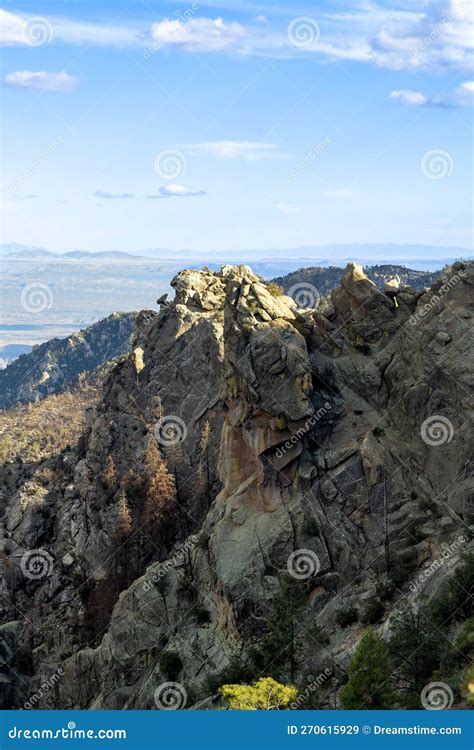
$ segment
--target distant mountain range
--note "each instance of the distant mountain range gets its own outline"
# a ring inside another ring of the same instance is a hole
[[[31,352],[32,348],[30,345],[24,344],[8,344],[0,347],[0,369],[7,366],[9,363],[21,355]]]
[[[117,251],[92,252],[86,251],[72,251],[61,253],[57,253],[38,247],[31,247],[15,243],[0,245],[0,257],[6,258],[23,259],[49,259],[53,261],[57,261],[62,259],[71,260],[89,260],[100,259],[123,260],[141,260],[145,259],[143,256]]]
[[[174,262],[179,258],[182,267],[192,264],[206,265],[217,268],[224,264],[249,263],[258,270],[258,266],[278,266],[274,271],[284,273],[309,264],[314,266],[343,265],[350,261],[355,261],[365,265],[400,263],[428,270],[439,270],[445,265],[461,258],[472,259],[472,250],[458,247],[442,247],[426,245],[404,245],[380,243],[342,244],[315,246],[302,246],[294,248],[270,248],[262,250],[253,249],[229,252],[217,250],[201,250],[155,248],[146,250],[141,253],[116,251],[93,252],[82,250],[70,251],[59,253],[42,248],[16,243],[0,244],[0,257],[16,259],[43,259],[57,262],[61,260],[72,261],[89,261],[100,260]]]

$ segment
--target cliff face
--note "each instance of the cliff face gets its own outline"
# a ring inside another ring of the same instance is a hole
[[[300,584],[304,601],[299,611],[301,628],[308,633],[303,669],[343,672],[350,652],[360,637],[360,624],[343,631],[334,623],[338,607],[362,609],[383,586],[392,598],[382,599],[378,622],[386,630],[392,612],[413,595],[413,582],[453,539],[467,539],[472,516],[468,486],[470,383],[468,352],[472,310],[473,266],[457,263],[426,293],[401,285],[384,294],[355,265],[349,265],[325,312],[299,308],[290,297],[278,296],[247,267],[224,267],[220,273],[184,271],[174,279],[175,300],[160,311],[141,313],[131,355],[115,367],[79,447],[52,461],[50,482],[33,476],[3,500],[3,701],[10,706],[19,706],[53,674],[61,676],[38,700],[37,708],[154,708],[157,688],[171,677],[163,653],[180,655],[173,676],[196,701],[209,695],[209,680],[238,658],[243,661],[263,636],[284,598],[284,580],[288,575]],[[159,476],[173,478],[173,491],[156,524],[150,523],[147,501],[152,495],[152,457]],[[446,567],[424,584],[428,595],[438,587],[463,550],[461,544]],[[39,576],[25,575],[25,551],[40,549]],[[27,671],[14,660],[20,643],[31,643]],[[330,635],[323,640],[314,629],[315,623]]]

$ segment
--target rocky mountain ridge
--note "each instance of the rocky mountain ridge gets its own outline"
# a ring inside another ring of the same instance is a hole
[[[18,403],[28,403],[62,391],[73,384],[81,373],[89,373],[111,360],[128,352],[135,325],[137,313],[114,313],[108,317],[64,339],[53,339],[37,346],[29,353],[23,354],[0,371],[0,409],[10,408]]]
[[[51,480],[38,479],[33,465],[27,480],[3,499],[2,546],[2,704],[19,707],[36,694],[35,708],[156,708],[158,690],[170,681],[181,686],[189,706],[209,697],[222,674],[238,661],[242,675],[256,647],[261,658],[276,618],[284,621],[287,575],[298,584],[298,618],[304,644],[303,655],[280,667],[293,679],[330,670],[325,699],[336,703],[349,658],[365,629],[360,617],[344,628],[338,625],[340,608],[362,612],[378,601],[378,614],[371,620],[382,634],[390,628],[391,614],[422,591],[431,597],[452,573],[468,545],[473,521],[468,469],[472,414],[469,336],[472,318],[473,264],[456,263],[427,292],[394,283],[387,294],[376,287],[356,265],[350,264],[324,312],[303,308],[262,281],[246,266],[224,266],[220,272],[183,271],[174,278],[175,300],[157,312],[140,313],[131,354],[116,365],[106,383],[101,403],[92,413],[80,444],[51,460]],[[420,574],[458,540],[446,566],[420,583]],[[278,647],[260,665],[264,674],[280,664]],[[40,688],[59,674],[50,690]]]
[[[344,268],[337,266],[330,266],[326,267],[311,267],[303,268],[283,276],[274,278],[273,282],[281,286],[285,292],[289,292],[294,287],[306,283],[313,285],[321,297],[325,297],[341,284],[345,272]],[[439,278],[441,271],[423,271],[411,269],[399,264],[364,266],[364,274],[382,290],[387,281],[397,277],[401,284],[412,286],[419,292],[430,286]]]

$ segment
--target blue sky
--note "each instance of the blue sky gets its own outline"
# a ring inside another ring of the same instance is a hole
[[[140,251],[151,248],[233,251],[337,243],[375,242],[416,243],[470,247],[472,226],[470,213],[473,74],[472,65],[472,4],[463,0],[445,0],[427,3],[422,0],[353,0],[318,2],[259,2],[230,0],[167,2],[63,1],[4,3],[0,21],[2,45],[3,172],[3,242],[20,242],[60,251],[77,249]]]

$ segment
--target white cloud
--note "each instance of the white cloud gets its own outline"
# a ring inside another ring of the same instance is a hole
[[[186,148],[193,154],[206,153],[221,158],[234,159],[238,158],[250,161],[258,160],[268,158],[282,158],[281,146],[271,143],[267,143],[243,141],[214,141],[190,145]]]
[[[360,60],[394,70],[408,70],[427,69],[438,70],[472,68],[472,55],[474,32],[473,17],[466,0],[439,0],[435,3],[419,2],[412,0],[375,0],[368,2],[364,0],[353,0],[352,6],[339,13],[322,13],[317,19],[324,31],[318,39],[298,50],[299,54],[326,56],[344,60]]]
[[[461,84],[456,90],[455,95],[457,100],[459,104],[470,105],[471,107],[474,103],[474,81],[466,81]]]
[[[309,21],[319,33],[313,33],[303,46],[297,29],[292,26],[295,36],[287,33],[287,25],[299,20],[292,17],[290,8],[284,21],[284,8],[266,16],[254,16],[246,26],[236,21],[205,17],[188,17],[184,14],[178,19],[163,19],[151,25],[129,19],[127,25],[108,25],[54,17],[34,19],[0,10],[0,37],[4,45],[25,45],[25,22],[41,21],[40,35],[48,42],[60,41],[75,44],[146,48],[151,45],[161,48],[197,52],[218,52],[279,58],[307,57],[365,62],[394,70],[468,70],[473,68],[472,56],[474,33],[473,19],[469,0],[438,0],[430,4],[424,0],[348,0],[343,12],[331,11],[331,3],[323,4]],[[31,46],[38,46],[43,42],[30,38]]]
[[[409,90],[395,90],[390,93],[390,98],[399,100],[404,104],[415,106],[424,106],[428,103],[428,99],[420,92]]]
[[[156,199],[170,197],[196,197],[205,195],[205,191],[194,188],[190,188],[177,184],[170,183],[159,188],[159,193],[155,195],[148,195],[147,198]]]
[[[467,81],[459,85],[455,91],[449,92],[445,92],[441,95],[435,96],[430,98],[420,92],[408,90],[395,90],[390,93],[390,98],[399,100],[401,103],[412,106],[450,107],[461,106],[472,106],[474,102],[474,81]]]
[[[73,91],[78,83],[78,79],[63,71],[58,73],[54,73],[42,71],[19,71],[7,74],[4,80],[6,84],[17,87],[24,88],[32,88],[46,91],[69,92]]]
[[[22,25],[23,21],[21,17],[8,12],[0,8],[0,38],[1,46],[13,46],[19,44],[25,44],[21,34]]]
[[[214,19],[200,17],[191,19],[185,23],[180,20],[171,20],[165,19],[158,23],[153,24],[151,28],[151,35],[153,42],[166,46],[180,47],[190,51],[205,52],[214,52],[232,48],[248,35],[246,29],[237,22],[225,23],[221,17]]]
[[[129,193],[113,193],[106,191],[101,190],[97,190],[93,195],[99,198],[108,200],[121,199],[127,199],[134,198],[136,195]]]

